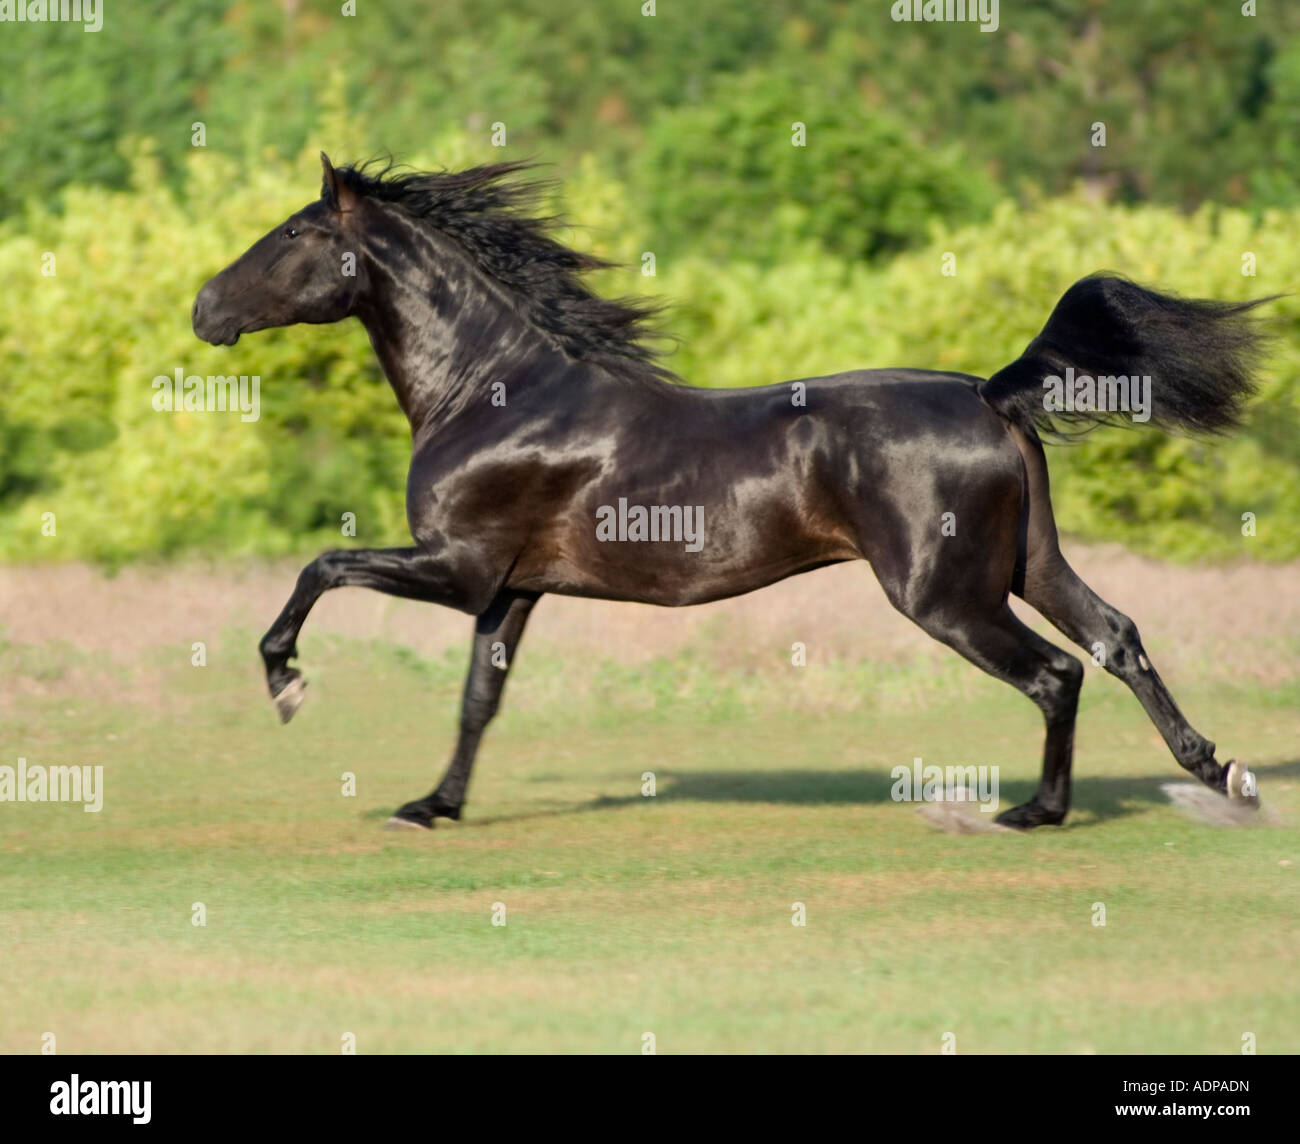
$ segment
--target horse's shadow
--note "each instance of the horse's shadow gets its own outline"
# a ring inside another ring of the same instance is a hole
[[[656,800],[662,802],[726,802],[792,805],[870,805],[890,803],[895,782],[889,771],[868,769],[832,771],[788,769],[756,771],[656,771]],[[1195,782],[1176,768],[1159,774],[1133,777],[1076,777],[1070,823],[1087,826],[1140,813],[1148,804],[1169,805],[1171,800],[1160,788],[1171,782]],[[473,818],[465,824],[481,826],[628,807],[650,801],[639,793],[618,797],[602,796],[570,807]],[[1266,802],[1269,781],[1300,777],[1300,759],[1251,766],[1259,779],[1262,796]],[[998,795],[1003,809],[1030,799],[1037,785],[1029,780],[1000,783]]]

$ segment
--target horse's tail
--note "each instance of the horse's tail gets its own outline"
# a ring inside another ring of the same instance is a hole
[[[1184,299],[1155,293],[1117,275],[1097,274],[1078,281],[1061,298],[1044,327],[1019,358],[979,385],[979,394],[1000,415],[1023,429],[1068,436],[1057,424],[1147,421],[1162,428],[1221,433],[1239,425],[1244,405],[1256,388],[1255,373],[1268,339],[1251,311],[1272,297],[1234,303]],[[1135,411],[1133,398],[1144,392],[1147,408]],[[1075,378],[1092,379],[1091,394],[1087,382],[1071,384]]]

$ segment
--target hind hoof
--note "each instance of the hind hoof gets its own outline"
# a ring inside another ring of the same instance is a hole
[[[1231,759],[1226,767],[1226,793],[1230,802],[1257,809],[1260,805],[1256,780],[1254,774],[1249,771],[1247,764]]]
[[[290,721],[305,698],[305,692],[306,682],[300,676],[293,680],[273,698],[281,723],[286,724]]]

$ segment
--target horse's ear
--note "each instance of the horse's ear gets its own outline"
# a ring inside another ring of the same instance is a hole
[[[340,179],[328,156],[322,150],[320,154],[323,175],[321,198],[334,209],[345,212],[351,209],[355,201],[354,194],[344,181]]]

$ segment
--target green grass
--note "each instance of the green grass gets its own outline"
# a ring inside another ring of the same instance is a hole
[[[1076,805],[1066,828],[1025,835],[944,836],[889,798],[891,767],[911,762],[1000,764],[1004,805],[1028,797],[1037,775],[1041,723],[1029,703],[957,661],[938,669],[829,666],[820,676],[715,670],[701,658],[629,668],[571,663],[545,648],[527,652],[480,758],[465,821],[424,834],[382,832],[389,811],[430,788],[449,752],[462,664],[359,643],[303,638],[309,700],[290,727],[279,727],[249,663],[249,637],[233,634],[204,669],[161,670],[160,710],[117,688],[80,700],[46,686],[0,730],[1,762],[104,765],[105,808],[97,815],[66,805],[0,804],[0,959],[6,973],[0,1051],[35,1052],[50,1031],[62,1052],[336,1052],[348,1032],[361,1052],[470,1050],[639,1052],[646,1032],[661,1051],[939,1051],[944,1033],[956,1034],[958,1052],[1240,1052],[1243,1033],[1255,1033],[1260,1053],[1300,1052],[1300,991],[1296,977],[1299,847],[1291,826],[1220,830],[1185,819],[1158,789],[1182,777],[1128,692],[1090,670],[1077,738]],[[1179,694],[1194,724],[1257,767],[1264,799],[1284,824],[1294,823],[1300,794],[1295,693],[1216,688]],[[43,682],[58,685],[58,654],[33,660]],[[657,775],[657,797],[639,794],[644,771]],[[341,795],[344,772],[356,774],[356,797]],[[793,903],[805,903],[807,925],[791,925]],[[193,903],[205,905],[206,927],[191,925]],[[505,903],[507,925],[492,925],[493,903]],[[16,668],[12,646],[0,649],[3,670]],[[1092,925],[1096,902],[1105,903],[1106,926]]]

